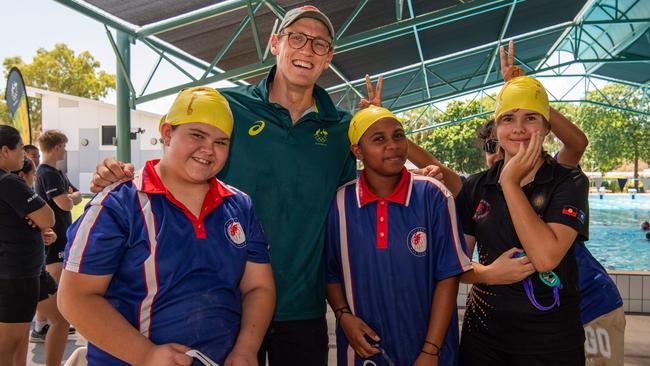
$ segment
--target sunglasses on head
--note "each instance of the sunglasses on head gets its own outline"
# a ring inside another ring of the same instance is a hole
[[[488,153],[493,154],[497,152],[498,141],[493,139],[488,139],[490,140],[486,140],[483,147],[484,152]]]

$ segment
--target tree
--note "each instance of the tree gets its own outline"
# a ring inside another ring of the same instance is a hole
[[[8,57],[3,60],[4,74],[5,79],[13,65],[19,68],[23,76],[26,85],[48,90],[97,100],[107,95],[108,91],[115,88],[115,75],[109,74],[99,69],[101,65],[87,50],[76,55],[67,45],[61,43],[55,45],[53,49],[48,51],[43,48],[38,49],[32,63],[27,64],[18,56]],[[40,100],[30,97],[30,113],[34,135],[38,135],[41,129],[40,106]],[[7,110],[4,101],[0,105],[0,119],[8,118],[2,112]]]
[[[483,126],[490,115],[466,120],[414,134],[408,137],[433,154],[437,159],[457,172],[469,174],[477,172],[486,168],[482,150],[478,143],[476,135],[477,129]],[[451,101],[447,106],[444,113],[437,111],[429,112],[423,107],[405,113],[406,120],[410,122],[407,125],[407,132],[426,126],[438,123],[457,121],[466,117],[478,114],[482,111],[491,111],[494,106],[494,100],[484,97],[483,107],[481,111],[481,101],[475,100]]]
[[[583,103],[577,109],[576,121],[591,141],[582,161],[592,163],[602,171],[610,171],[625,162],[634,162],[634,167],[635,186],[638,190],[638,160],[650,161],[650,120],[648,116],[639,114],[629,111],[619,110],[591,103]],[[598,103],[618,105],[623,108],[634,109],[644,108],[641,100],[643,91],[617,84],[610,84],[599,90],[591,91],[587,99]],[[646,104],[645,112],[650,111]]]
[[[0,92],[0,96],[2,96],[2,100],[0,100],[0,124],[9,124],[10,119],[11,121],[11,117],[9,114],[6,102],[4,98],[4,92]]]

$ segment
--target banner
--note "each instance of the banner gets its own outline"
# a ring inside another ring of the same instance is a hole
[[[24,144],[31,144],[31,127],[29,115],[29,107],[27,95],[24,82],[21,74],[17,67],[13,67],[8,74],[7,85],[5,92],[5,97],[9,113],[12,118],[13,126],[20,131]]]

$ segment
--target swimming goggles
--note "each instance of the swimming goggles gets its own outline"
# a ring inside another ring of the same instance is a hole
[[[207,356],[199,351],[194,349],[191,350],[186,352],[185,354],[200,361],[203,365],[208,366],[219,366],[219,364],[218,364],[212,360]]]
[[[522,281],[527,296],[534,307],[541,311],[548,311],[556,306],[560,307],[560,301],[559,290],[563,288],[563,286],[558,276],[552,271],[548,272],[538,272],[538,276],[541,282],[550,287],[553,288],[553,295],[554,301],[551,305],[545,306],[540,304],[535,298],[533,284],[530,276]],[[526,252],[517,252],[512,256],[515,258],[526,256]]]

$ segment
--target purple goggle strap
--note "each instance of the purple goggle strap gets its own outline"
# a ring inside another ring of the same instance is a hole
[[[553,286],[553,294],[554,300],[553,304],[547,306],[543,306],[537,302],[534,293],[531,277],[528,277],[523,281],[523,285],[526,293],[530,301],[538,310],[543,311],[547,311],[551,309],[556,306],[560,306],[560,300],[559,291],[563,286],[561,283],[557,286]]]

